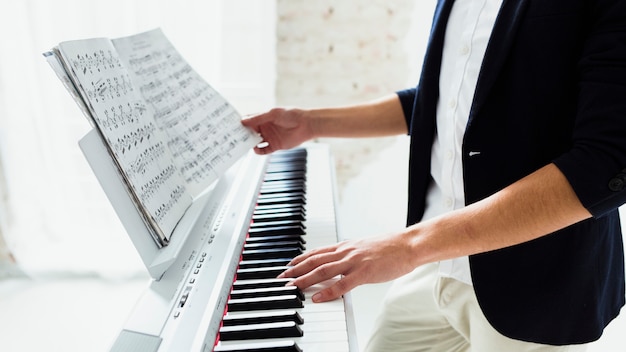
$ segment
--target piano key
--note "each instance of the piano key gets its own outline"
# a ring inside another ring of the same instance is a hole
[[[268,214],[261,214],[252,216],[252,221],[256,223],[261,222],[267,221],[286,220],[293,220],[304,221],[305,219],[303,212],[278,212],[280,213]]]
[[[269,236],[249,237],[246,239],[246,243],[253,243],[268,242],[291,241],[296,241],[304,245],[306,242],[301,235],[293,234],[288,235],[281,235]]]
[[[247,280],[243,280],[237,279],[233,284],[233,289],[237,289],[241,290],[244,289],[248,289],[268,287],[279,287],[284,286],[289,282],[293,281],[293,278],[274,278],[272,279],[261,279]]]
[[[299,247],[288,247],[284,248],[273,248],[269,249],[249,250],[244,250],[242,253],[242,258],[245,260],[273,259],[288,257],[295,257],[303,253],[303,250]]]
[[[277,267],[266,267],[246,268],[237,270],[237,278],[242,280],[251,279],[257,279],[274,278],[289,268],[289,266],[279,266]]]
[[[261,192],[257,199],[276,198],[290,196],[296,196],[301,197],[305,199],[306,198],[305,193],[304,191],[291,189],[293,190],[286,190],[283,192],[271,192],[265,193],[266,192]]]
[[[279,193],[279,192],[296,190],[304,192],[307,190],[306,182],[303,180],[288,180],[284,181],[272,181],[266,182],[261,186],[259,194],[275,193]]]
[[[304,228],[300,225],[292,225],[288,226],[280,226],[264,227],[260,227],[250,228],[248,231],[248,235],[251,237],[256,237],[278,235],[305,235],[306,233]]]
[[[229,299],[227,305],[229,311],[248,311],[259,310],[282,309],[302,308],[304,303],[295,295],[287,295],[285,296],[266,297],[256,298],[234,299]]]
[[[303,336],[289,339],[274,339],[266,340],[262,339],[248,340],[249,345],[266,342],[268,343],[273,342],[279,343],[287,340],[292,341],[304,351],[308,352],[309,351],[314,352],[318,351],[329,352],[344,352],[349,351],[349,343],[346,334],[345,327],[342,331],[306,332],[306,323],[300,327],[303,329]],[[235,346],[244,343],[240,340],[238,341],[220,341],[216,347],[225,348],[229,346]],[[222,350],[214,350],[217,351],[224,351]]]
[[[227,313],[224,317],[222,322],[224,326],[228,326],[248,324],[270,323],[274,322],[291,321],[301,325],[305,322],[302,317],[296,310],[283,310],[279,311],[256,311],[252,313]]]
[[[251,343],[226,345],[219,345],[214,348],[213,352],[302,352],[302,351],[293,340],[281,340],[277,341],[267,342]]]
[[[237,290],[233,290],[230,295],[231,299],[255,298],[258,297],[270,297],[277,296],[294,295],[298,297],[301,301],[305,300],[305,295],[298,287],[294,286],[285,286],[281,287],[261,288],[251,289]]]
[[[282,208],[293,208],[304,209],[304,205],[300,204],[295,204],[286,203],[282,204],[261,205],[256,204],[255,211],[272,210],[274,210]]]
[[[248,269],[268,267],[285,266],[290,262],[292,258],[280,258],[276,259],[254,260],[244,260],[239,263],[239,269]]]
[[[260,199],[257,200],[257,204],[262,205],[285,204],[283,203],[303,204],[306,202],[302,197],[294,196],[285,196],[283,197]]]
[[[267,221],[258,222],[254,222],[250,225],[250,229],[261,229],[270,227],[283,226],[296,226],[304,228],[306,227],[303,224],[304,222],[300,220],[296,220],[285,219],[281,220]]]
[[[223,326],[219,332],[221,341],[245,340],[258,339],[265,339],[291,337],[299,337],[304,334],[297,323],[290,321],[286,322],[280,322],[257,324],[250,324],[234,326]]]
[[[268,182],[269,181],[278,180],[282,181],[287,180],[305,180],[306,178],[306,173],[301,171],[297,171],[295,172],[290,172],[276,173],[266,174],[264,178],[264,181]]]
[[[304,215],[306,214],[306,210],[304,206],[302,205],[295,205],[288,207],[284,207],[265,209],[258,209],[254,210],[253,215],[260,215],[273,214],[289,212],[298,212]]]
[[[305,248],[303,244],[299,241],[271,241],[267,242],[249,242],[244,245],[244,250],[256,250],[269,249],[292,248],[298,248],[303,251]]]

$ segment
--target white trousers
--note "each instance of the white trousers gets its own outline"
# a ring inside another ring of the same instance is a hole
[[[429,351],[436,352],[515,352],[519,351],[546,352],[571,352],[586,351],[586,345],[557,346],[545,345],[520,341],[505,337],[492,328],[480,310],[472,286],[450,278],[438,276],[438,264],[430,264],[419,268],[392,284],[385,299],[382,311],[376,322],[365,351],[370,352],[424,352]]]

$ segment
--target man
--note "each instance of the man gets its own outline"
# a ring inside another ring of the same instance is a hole
[[[275,109],[242,122],[260,133],[265,142],[254,150],[261,154],[289,148],[316,137],[365,137],[410,133],[409,199],[407,229],[380,237],[349,241],[312,251],[296,258],[282,276],[298,278],[292,284],[304,288],[341,274],[341,280],[314,295],[314,302],[331,300],[359,285],[399,278],[390,290],[382,316],[367,348],[371,351],[583,351],[586,343],[597,339],[624,304],[624,261],[618,207],[626,202],[626,0],[439,0],[419,86],[362,105],[328,109]]]

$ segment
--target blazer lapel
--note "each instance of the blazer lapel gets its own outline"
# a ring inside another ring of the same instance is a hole
[[[504,0],[493,30],[488,46],[486,50],[478,80],[468,124],[473,118],[484,102],[498,75],[511,47],[512,39],[518,28],[528,1],[529,0]]]

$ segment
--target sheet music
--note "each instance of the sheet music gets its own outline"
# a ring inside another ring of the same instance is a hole
[[[141,96],[139,89],[132,82],[128,73],[109,39],[90,39],[60,43],[59,48],[66,65],[70,67],[77,81],[77,88],[86,99],[86,103],[96,124],[107,143],[127,183],[135,192],[136,204],[147,212],[146,220],[156,226],[152,227],[156,232],[161,245],[166,244],[179,220],[192,202],[192,198],[170,153],[163,141],[161,130],[150,116],[151,112]]]
[[[196,196],[204,190],[238,159],[260,141],[259,137],[241,124],[241,117],[233,107],[219,94],[187,63],[159,29],[128,37],[116,39],[112,41],[133,78],[150,109],[154,112],[154,121],[168,135],[167,144],[192,194]]]

